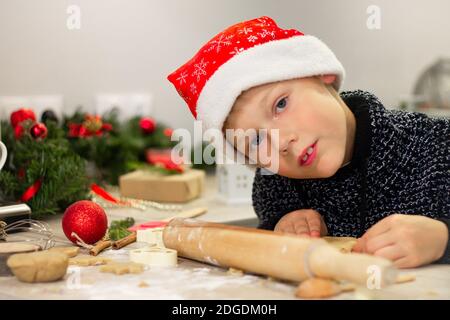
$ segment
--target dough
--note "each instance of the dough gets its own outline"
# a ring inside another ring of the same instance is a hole
[[[416,278],[414,274],[401,274],[397,276],[395,283],[398,284],[408,282],[414,281]]]
[[[244,271],[230,267],[227,272],[228,275],[233,276],[242,276],[244,275]]]
[[[111,261],[109,260],[111,259],[87,255],[81,255],[83,256],[79,256],[69,259],[69,264],[71,265],[84,266],[90,266],[103,265]]]
[[[300,283],[300,284],[297,288],[295,295],[300,298],[312,299],[319,298],[325,298],[333,296],[345,291],[350,291],[354,290],[354,286],[349,286],[343,287],[333,280],[317,278],[310,278]]]
[[[343,253],[347,253],[351,252],[357,241],[357,239],[353,237],[323,237],[324,241],[325,240],[331,245],[338,249]]]
[[[49,249],[48,251],[53,252],[57,252],[66,254],[69,258],[71,258],[77,256],[80,248],[75,246],[72,246],[68,247],[54,247]]]
[[[138,285],[139,288],[144,288],[149,287],[149,284],[147,282],[143,281],[141,281]]]
[[[13,273],[20,281],[32,283],[37,282],[49,282],[58,280],[64,277],[66,273],[68,265],[68,258],[66,254],[54,252],[45,251],[39,252],[17,254],[13,255],[7,260],[7,264]]]
[[[335,281],[323,279],[316,278],[312,278],[301,282],[296,291],[295,295],[300,298],[312,299],[317,298],[324,298],[333,296],[339,294],[341,291],[339,285]]]
[[[135,274],[142,273],[144,269],[143,265],[139,263],[128,262],[124,263],[115,262],[113,263],[109,263],[100,267],[100,272],[109,273],[113,273],[117,275],[121,275],[129,273]]]
[[[0,242],[0,276],[11,276],[13,275],[10,269],[6,264],[7,260],[12,254],[33,252],[41,250],[41,247],[37,245],[28,243],[3,242]]]

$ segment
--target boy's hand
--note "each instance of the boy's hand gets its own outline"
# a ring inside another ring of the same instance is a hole
[[[448,230],[446,226],[443,222],[426,217],[417,215],[413,215],[393,214],[381,220],[370,228],[357,242],[352,251],[367,253],[386,258],[392,260],[397,267],[402,268],[411,268],[430,263],[441,258],[445,251],[448,241]]]
[[[283,216],[278,222],[275,227],[274,231],[278,232],[289,233],[305,236],[318,237],[327,235],[327,228],[325,224],[321,215],[316,211],[312,209],[301,209],[289,213]]]

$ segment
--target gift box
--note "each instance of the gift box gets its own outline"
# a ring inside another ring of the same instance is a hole
[[[138,199],[162,202],[185,202],[196,198],[200,196],[204,187],[205,172],[203,170],[189,169],[184,172],[179,174],[166,175],[156,172],[142,170],[138,170],[121,176],[119,182],[121,196]]]

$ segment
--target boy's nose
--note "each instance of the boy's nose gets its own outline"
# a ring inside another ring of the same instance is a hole
[[[280,154],[284,155],[288,155],[290,153],[294,151],[293,148],[294,144],[297,140],[297,139],[296,135],[291,133],[292,134],[281,135],[280,138],[280,142],[279,146],[280,146],[279,150]]]

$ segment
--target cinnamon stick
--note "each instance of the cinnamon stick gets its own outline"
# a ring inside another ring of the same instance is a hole
[[[115,250],[122,248],[134,242],[136,242],[137,237],[136,232],[134,232],[129,235],[123,238],[116,241],[112,242],[112,248]]]
[[[107,248],[111,246],[112,242],[113,241],[107,240],[101,240],[97,242],[94,247],[90,249],[89,254],[93,256],[97,256],[100,252]]]

